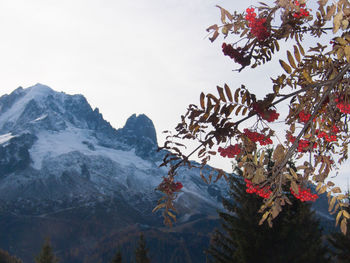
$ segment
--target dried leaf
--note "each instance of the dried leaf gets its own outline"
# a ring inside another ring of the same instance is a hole
[[[285,62],[283,60],[279,60],[280,63],[283,69],[289,74],[293,71],[292,70],[290,66]]]
[[[301,59],[300,54],[296,45],[292,46],[294,47],[294,55],[298,63],[300,63]]]
[[[166,205],[166,203],[162,203],[158,205],[151,211],[154,212],[160,209],[161,208],[165,207]]]
[[[343,216],[348,219],[350,219],[350,214],[345,210],[343,210]]]
[[[350,62],[350,47],[348,44],[344,49],[345,54],[346,58],[346,59],[348,62],[349,64]]]
[[[176,216],[172,213],[169,211],[167,211],[168,215],[172,217],[172,218],[176,223]]]
[[[334,4],[330,6],[327,6],[327,13],[325,17],[325,20],[330,21],[333,16],[336,10],[336,6]]]
[[[343,212],[343,210],[340,210],[337,215],[336,218],[336,226],[337,226],[339,222],[339,218],[340,219]]]
[[[294,60],[290,52],[291,51],[287,51],[287,54],[288,60],[291,66],[295,69],[296,69],[295,61]]]
[[[333,196],[329,204],[329,206],[328,211],[331,212],[334,207],[335,204],[337,199],[335,196]]]
[[[241,109],[242,109],[242,105],[240,105],[236,110],[235,115],[238,115]]]
[[[234,99],[236,103],[240,102],[238,101],[240,89],[239,87],[238,90],[237,88],[234,95]]]
[[[205,94],[202,92],[200,95],[200,104],[202,109],[205,109],[205,104],[204,100],[205,98]]]
[[[226,83],[224,86],[226,95],[230,102],[233,102],[232,94],[230,89]]]
[[[346,218],[343,218],[340,225],[341,232],[345,235],[346,235],[347,229],[347,224],[346,220],[347,222]]]
[[[218,94],[219,92],[220,100],[223,100],[221,101],[226,102],[226,100],[223,90],[223,88],[222,88],[218,86],[217,85]]]
[[[294,192],[298,195],[299,193],[299,188],[296,182],[295,181],[291,181],[291,187]]]
[[[341,24],[341,22],[343,18],[343,14],[341,10],[334,16],[333,21],[333,31],[334,35],[339,29]]]
[[[341,193],[341,189],[338,187],[334,187],[334,189],[333,187],[331,191],[334,193]]]
[[[266,211],[259,222],[259,225],[262,225],[265,220],[266,220],[270,213],[269,211]]]

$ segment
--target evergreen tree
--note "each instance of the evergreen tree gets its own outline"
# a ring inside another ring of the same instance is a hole
[[[135,251],[135,255],[136,263],[150,263],[150,258],[149,260],[147,253],[148,255],[148,250],[146,247],[146,242],[145,242],[143,233],[141,233],[140,236],[139,243],[138,241],[138,246]]]
[[[227,212],[219,212],[219,215],[223,221],[222,225],[223,231],[216,230],[213,235],[209,249],[207,251],[209,258],[209,262],[230,263],[236,262],[243,263],[263,262],[275,263],[279,262],[298,263],[314,263],[330,262],[326,255],[328,250],[321,242],[322,233],[319,227],[319,222],[315,219],[314,214],[310,208],[310,204],[301,202],[292,196],[288,198],[294,202],[292,206],[286,205],[278,217],[274,219],[272,229],[265,223],[259,227],[259,224],[262,215],[257,213],[261,205],[261,198],[253,194],[246,193],[246,186],[241,176],[232,176],[230,179],[230,195],[233,200],[223,199],[223,205]]]
[[[114,256],[111,262],[112,263],[122,263],[122,255],[120,250],[118,250],[118,251]]]
[[[350,261],[350,231],[348,228],[346,235],[345,235],[341,233],[334,233],[327,239],[334,248],[334,252],[333,250],[332,253],[335,257],[336,258],[336,262],[343,263],[349,263]],[[349,206],[350,200],[350,193],[348,193],[348,198],[347,202]],[[346,210],[349,214],[350,212],[350,207],[348,206]]]
[[[23,261],[16,257],[15,256],[11,256],[7,251],[0,249],[0,263],[23,263]]]
[[[52,248],[48,239],[47,239],[43,245],[40,253],[35,258],[35,262],[38,263],[57,263],[58,261],[52,250]]]

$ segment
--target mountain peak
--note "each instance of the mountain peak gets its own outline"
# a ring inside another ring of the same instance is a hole
[[[154,153],[158,146],[157,142],[156,131],[153,123],[151,119],[150,119],[144,114],[138,115],[134,114],[130,116],[126,122],[125,126],[117,131],[117,135],[122,142],[135,148],[136,154],[141,157],[146,158],[150,157]]]
[[[145,137],[150,139],[153,143],[157,144],[157,141],[155,128],[153,123],[151,119],[146,116],[145,114],[141,114],[139,115],[133,114],[133,115],[129,117],[123,129],[124,130],[133,134],[138,137]]]

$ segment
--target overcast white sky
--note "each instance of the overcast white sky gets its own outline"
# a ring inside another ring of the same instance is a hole
[[[219,22],[219,9],[214,6],[218,4],[230,10],[243,10],[257,1],[217,0],[127,0],[0,0],[0,95],[9,93],[19,86],[25,88],[41,82],[57,91],[61,91],[71,94],[83,94],[87,99],[93,108],[98,107],[105,118],[116,128],[122,127],[128,117],[134,113],[144,113],[154,121],[160,145],[164,140],[162,131],[174,128],[190,103],[198,103],[200,91],[216,93],[216,85],[228,84],[234,88],[243,83],[254,92],[262,95],[271,90],[270,76],[276,76],[280,71],[280,66],[274,63],[253,71],[248,70],[239,74],[231,71],[238,66],[222,54],[221,47],[222,39],[212,44],[207,38],[206,27]],[[229,168],[229,161],[225,161],[219,164]],[[346,179],[343,175],[342,184],[346,186]]]

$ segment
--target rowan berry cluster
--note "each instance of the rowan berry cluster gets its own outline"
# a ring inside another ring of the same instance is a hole
[[[249,65],[250,61],[249,55],[247,58],[245,51],[243,50],[239,47],[236,49],[232,47],[232,45],[224,43],[222,45],[222,50],[225,56],[229,56],[232,59],[237,63],[241,64],[243,66]]]
[[[261,134],[257,132],[251,131],[248,129],[243,129],[244,133],[251,141],[255,142],[259,142],[261,146],[271,144],[273,143],[270,137],[268,137],[263,134]]]
[[[305,3],[301,4],[297,0],[293,2],[296,6],[300,6],[300,10],[299,11],[294,13],[293,16],[295,18],[299,18],[308,17],[309,15],[309,11],[305,8],[306,4]]]
[[[291,187],[290,189],[291,193],[298,199],[303,202],[308,201],[315,201],[318,197],[318,195],[316,194],[312,194],[310,189],[302,189],[300,188],[302,187],[298,186],[299,193],[298,194],[293,191]]]
[[[247,14],[245,18],[249,23],[248,25],[250,29],[251,34],[256,37],[259,41],[263,41],[267,39],[270,35],[265,25],[266,21],[266,18],[256,18],[256,13],[254,12],[254,8],[250,8],[246,9]]]
[[[303,109],[300,113],[299,111],[299,122],[304,123],[305,123],[310,119],[311,115],[310,113],[305,113],[305,112]]]
[[[325,131],[322,131],[316,130],[317,137],[319,138],[323,138],[328,142],[338,141],[337,140],[337,136],[336,134],[340,132],[340,129],[335,125],[333,125],[331,132],[327,134]]]
[[[266,110],[261,107],[259,103],[253,103],[252,106],[253,110],[256,111],[259,116],[263,119],[269,122],[272,122],[278,119],[279,115],[275,110],[271,109]]]
[[[335,102],[337,102],[337,105],[336,105],[339,110],[343,113],[350,114],[350,104],[344,101],[345,100],[341,98],[337,98],[336,97]]]
[[[307,152],[309,149],[309,147],[311,143],[310,141],[302,139],[300,139],[298,145],[298,149],[297,147],[298,152]],[[290,135],[289,134],[289,138],[288,138],[291,143],[294,143],[296,139],[294,136]],[[315,141],[312,146],[312,148],[316,149],[315,148],[317,147],[317,143]]]
[[[180,182],[175,182],[171,180],[168,178],[163,178],[163,180],[161,184],[159,185],[157,189],[163,192],[168,194],[176,192],[179,192],[183,187],[182,183]]]
[[[241,150],[238,144],[234,144],[236,145],[231,145],[226,148],[219,147],[218,150],[221,156],[231,158],[233,158],[241,152]]]
[[[247,187],[246,192],[251,194],[254,193],[259,196],[263,198],[269,198],[272,193],[271,189],[270,191],[270,186],[266,186],[262,188],[261,188],[257,185],[253,185],[252,181],[247,179],[245,179],[246,187]]]

